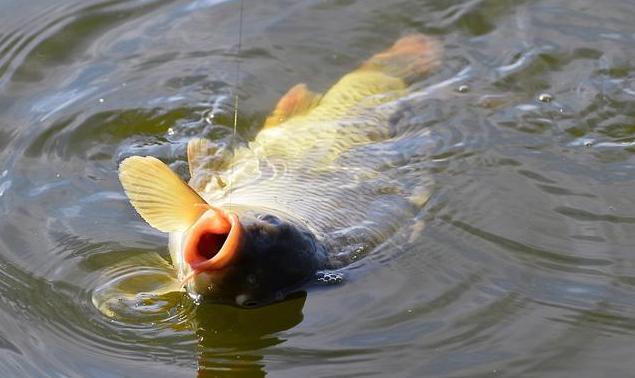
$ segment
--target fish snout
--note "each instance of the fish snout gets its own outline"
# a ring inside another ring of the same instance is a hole
[[[249,209],[241,209],[240,216],[232,212],[212,207],[201,216],[189,229],[184,239],[183,252],[184,261],[192,269],[181,282],[189,283],[188,290],[191,294],[221,302],[234,304],[243,307],[255,307],[281,300],[288,294],[298,289],[312,278],[319,267],[324,265],[326,258],[326,251],[307,228],[285,217]]]
[[[185,262],[189,265],[193,272],[198,272],[214,270],[219,270],[229,265],[236,256],[240,246],[240,242],[244,232],[237,215],[233,213],[229,213],[217,208],[212,208],[204,213],[191,227],[188,231],[185,241],[183,250]]]

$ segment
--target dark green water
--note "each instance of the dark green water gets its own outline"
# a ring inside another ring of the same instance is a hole
[[[444,65],[426,82],[459,81],[420,100],[401,121],[429,128],[437,146],[428,166],[437,187],[421,218],[427,227],[403,232],[415,238],[374,252],[346,269],[347,283],[336,288],[313,290],[279,304],[251,311],[216,305],[194,306],[185,295],[135,299],[112,318],[101,313],[91,301],[98,289],[112,280],[134,274],[142,287],[163,268],[143,264],[154,251],[167,257],[166,237],[144,225],[129,206],[116,177],[117,162],[132,154],[154,155],[185,171],[184,146],[190,136],[226,137],[230,122],[239,8],[239,1],[2,1],[0,23],[0,376],[136,377],[249,376],[437,376],[630,377],[635,370],[635,67],[635,7],[631,0],[507,1],[245,1],[239,135],[249,139],[282,93],[300,81],[322,90],[371,54],[385,48],[402,35],[415,31],[437,36],[445,47]]]

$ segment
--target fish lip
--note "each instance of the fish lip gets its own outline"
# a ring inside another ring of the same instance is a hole
[[[229,213],[215,207],[211,207],[191,226],[187,233],[183,249],[185,262],[191,267],[193,275],[205,271],[218,270],[228,266],[237,254],[239,248],[240,240],[244,232],[240,223],[238,216],[234,213]],[[198,251],[198,245],[204,235],[210,234],[217,235],[226,237],[221,247],[211,258],[207,258]]]

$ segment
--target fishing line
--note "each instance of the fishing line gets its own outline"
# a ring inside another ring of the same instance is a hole
[[[235,154],[235,141],[237,132],[238,112],[238,108],[239,100],[238,96],[240,72],[240,65],[241,61],[240,57],[242,45],[242,40],[244,5],[244,0],[240,0],[239,23],[238,43],[236,57],[236,68],[234,84],[234,107],[233,130],[232,139],[230,143],[232,149]],[[230,170],[231,173],[228,185],[228,194],[229,210],[231,210],[232,202],[231,203],[232,184],[234,177],[234,164],[232,163]]]

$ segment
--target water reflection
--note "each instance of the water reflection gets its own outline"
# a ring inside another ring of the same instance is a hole
[[[165,343],[171,332],[184,336],[192,335],[197,342],[189,358],[196,359],[197,375],[203,377],[233,375],[264,376],[268,370],[263,356],[265,349],[285,342],[283,332],[300,324],[304,318],[303,309],[308,294],[303,291],[291,295],[285,301],[264,307],[249,309],[206,302],[195,304],[185,292],[181,291],[172,266],[155,252],[128,250],[101,254],[90,259],[85,264],[101,274],[92,293],[92,301],[96,309],[100,311],[102,319],[122,329],[133,329],[140,333],[161,335],[157,342]],[[121,260],[120,255],[134,255]],[[187,353],[185,348],[180,353]]]
[[[197,377],[241,376],[258,377],[266,375],[267,371],[262,349],[282,343],[286,340],[280,333],[297,325],[303,320],[303,309],[306,298],[306,292],[300,292],[290,297],[283,302],[260,308],[247,310],[231,306],[204,303],[196,307],[191,323],[198,339],[197,352]]]
[[[430,91],[393,121],[413,130],[426,128],[436,152],[417,175],[432,174],[437,187],[426,213],[417,215],[417,225],[397,258],[392,245],[355,263],[355,278],[332,290],[316,291],[263,309],[249,310],[209,304],[194,306],[185,294],[142,295],[120,303],[108,318],[92,302],[111,277],[132,278],[129,289],[155,290],[151,283],[170,282],[165,236],[151,231],[131,210],[116,177],[117,163],[130,154],[153,155],[184,173],[184,142],[193,135],[219,140],[230,134],[221,126],[230,124],[239,2],[230,0],[118,1],[5,1],[0,19],[0,325],[1,376],[234,376],[316,376],[335,371],[340,375],[481,376],[631,376],[635,368],[632,349],[635,332],[634,186],[635,148],[635,35],[632,0],[475,1],[402,0],[263,2],[246,0],[239,135],[249,141],[281,94],[300,81],[321,91],[367,56],[411,31],[434,34],[446,47],[445,64],[421,88],[449,81],[451,90]],[[400,145],[401,152],[411,157],[420,141],[415,138]],[[154,260],[118,266],[132,257],[157,253]],[[550,102],[540,102],[541,94],[553,96]]]

